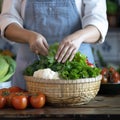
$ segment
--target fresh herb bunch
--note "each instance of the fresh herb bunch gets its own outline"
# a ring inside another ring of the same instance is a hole
[[[25,69],[24,74],[24,75],[33,76],[33,74],[36,70],[41,69],[49,68],[54,71],[59,73],[59,74],[62,80],[63,79],[70,79],[74,80],[72,79],[88,78],[95,77],[99,75],[101,70],[101,69],[94,66],[94,67],[89,66],[86,61],[87,59],[87,57],[79,52],[76,53],[72,61],[67,60],[65,63],[58,63],[55,59],[55,57],[58,47],[59,44],[58,43],[54,43],[54,44],[50,46],[49,51],[49,52],[48,56],[40,56],[40,60],[38,60],[34,61],[34,63],[30,65]]]

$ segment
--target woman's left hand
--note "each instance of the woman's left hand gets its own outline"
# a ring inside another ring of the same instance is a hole
[[[67,62],[65,61],[69,59],[69,61],[73,61],[71,60],[73,59],[75,54],[78,50],[80,46],[82,41],[78,39],[75,39],[77,38],[73,35],[70,35],[65,38],[63,40],[60,44],[56,55],[55,58],[58,62],[62,62],[62,63]]]

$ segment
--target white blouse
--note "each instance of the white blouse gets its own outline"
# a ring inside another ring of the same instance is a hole
[[[88,25],[92,25],[96,26],[101,33],[101,39],[100,41],[101,43],[104,42],[106,34],[107,34],[108,26],[108,24],[106,12],[106,0],[75,0],[76,6],[80,15],[81,20],[82,22],[82,26],[83,28]],[[24,15],[26,0],[3,0],[2,13],[1,11],[0,18],[0,26],[1,36],[4,37],[4,31],[7,26],[13,22],[18,24],[22,27],[23,27]]]

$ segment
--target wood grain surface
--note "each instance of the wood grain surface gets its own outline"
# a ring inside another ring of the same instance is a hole
[[[120,95],[110,96],[110,95],[108,96],[96,96],[94,100],[91,100],[88,104],[84,105],[77,106],[73,107],[58,107],[47,105],[43,108],[39,109],[28,108],[24,110],[16,110],[12,108],[8,108],[2,109],[0,111],[0,120],[10,119],[12,120],[17,119],[15,120],[24,119],[45,120],[63,120],[65,119],[74,120],[78,119],[83,120],[88,120],[88,117],[90,120],[94,120],[96,117],[96,120],[108,120],[113,118],[115,120],[120,120]]]

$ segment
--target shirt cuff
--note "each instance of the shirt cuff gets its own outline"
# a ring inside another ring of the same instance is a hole
[[[7,26],[13,23],[15,23],[19,25],[21,27],[23,27],[19,22],[12,19],[6,19],[8,20],[1,21],[0,26],[1,31],[0,29],[1,35],[1,37],[5,40],[12,44],[15,43],[10,41],[4,36],[5,29],[7,28]]]
[[[84,28],[89,25],[93,25],[94,26],[100,31],[101,37],[97,42],[98,43],[102,43],[106,40],[105,39],[108,29],[108,22],[107,21],[105,22],[106,21],[102,22],[104,21],[100,22],[96,20],[90,20],[88,21],[84,21],[83,24],[83,28]],[[103,23],[105,24],[102,24]]]

